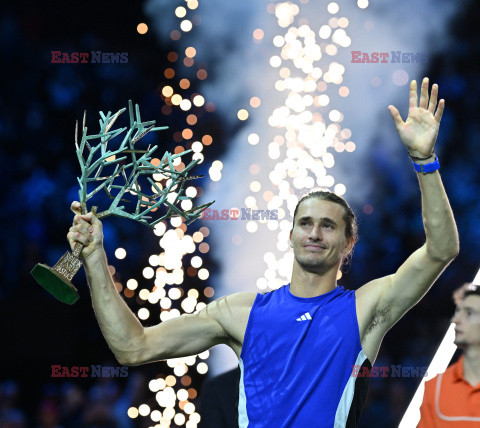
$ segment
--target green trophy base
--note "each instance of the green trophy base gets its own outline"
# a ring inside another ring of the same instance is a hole
[[[39,285],[40,285],[57,299],[62,302],[67,304],[72,305],[79,299],[79,295],[74,285],[65,278],[62,278],[58,273],[48,266],[39,263],[30,272]]]

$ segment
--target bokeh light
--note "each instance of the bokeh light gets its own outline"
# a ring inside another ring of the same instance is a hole
[[[244,121],[248,119],[249,115],[248,111],[244,109],[241,109],[237,112],[237,116],[239,120]]]
[[[144,23],[139,23],[137,26],[137,32],[142,35],[147,33],[148,31],[148,26]]]

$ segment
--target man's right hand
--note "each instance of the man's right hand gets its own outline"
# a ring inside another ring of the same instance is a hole
[[[84,215],[81,214],[81,206],[78,201],[74,201],[71,205],[71,209],[75,215],[72,226],[69,230],[67,237],[71,247],[72,251],[76,243],[79,242],[84,246],[80,255],[83,260],[86,260],[90,255],[103,249],[103,241],[102,222],[91,212]]]

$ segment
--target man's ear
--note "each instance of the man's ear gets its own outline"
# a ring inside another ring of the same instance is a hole
[[[343,253],[346,255],[350,254],[354,246],[355,242],[354,237],[350,237],[345,246]]]
[[[294,248],[293,247],[292,242],[292,238],[293,228],[292,228],[289,235],[290,245],[289,243],[290,247]]]

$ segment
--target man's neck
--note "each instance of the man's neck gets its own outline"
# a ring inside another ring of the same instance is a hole
[[[480,346],[470,346],[464,350],[463,373],[465,378],[467,382],[473,386],[477,386],[480,382]]]
[[[324,273],[314,273],[306,271],[296,263],[294,263],[291,282],[290,285],[290,291],[293,295],[306,298],[313,297],[329,292],[336,288],[337,284],[337,273],[338,269],[334,268]]]

